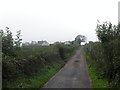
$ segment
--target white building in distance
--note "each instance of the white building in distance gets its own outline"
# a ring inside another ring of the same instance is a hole
[[[22,46],[49,46],[50,44],[46,41],[31,41],[31,43],[27,42],[23,43]]]

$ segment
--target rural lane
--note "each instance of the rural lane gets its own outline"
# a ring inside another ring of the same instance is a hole
[[[44,88],[91,88],[91,80],[88,74],[87,65],[86,61],[83,54],[84,54],[83,52],[83,48],[85,47],[81,46],[74,56],[67,62],[63,68],[48,81],[43,87]]]

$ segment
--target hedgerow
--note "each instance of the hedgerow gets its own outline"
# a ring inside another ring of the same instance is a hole
[[[91,66],[92,64],[96,65],[96,67],[98,74],[102,76],[103,78],[107,79],[108,82],[111,87],[120,87],[120,24],[116,25],[113,25],[109,22],[105,22],[102,24],[98,23],[96,28],[96,32],[99,40],[99,42],[90,42],[90,43],[86,45],[87,50],[92,58],[91,62]]]
[[[33,75],[39,72],[45,67],[47,66],[48,68],[56,65],[52,65],[55,63],[59,63],[60,61],[65,62],[66,62],[66,59],[72,55],[77,48],[77,46],[73,45],[71,45],[57,44],[49,46],[21,46],[21,41],[22,39],[20,38],[21,34],[19,30],[17,33],[17,37],[15,40],[12,36],[12,32],[9,30],[8,26],[5,33],[2,29],[0,33],[2,37],[2,69],[3,83],[3,87],[6,87],[8,82],[13,82],[17,80],[21,77],[28,76],[28,77]]]

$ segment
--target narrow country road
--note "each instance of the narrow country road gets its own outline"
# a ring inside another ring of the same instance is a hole
[[[90,78],[88,74],[86,61],[83,54],[83,46],[81,46],[81,47],[76,53],[66,64],[61,70],[46,83],[43,87],[44,88],[91,88],[91,82]]]

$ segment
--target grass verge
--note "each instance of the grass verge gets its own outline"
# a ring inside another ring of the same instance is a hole
[[[29,76],[24,76],[13,82],[8,82],[7,84],[7,88],[40,88],[54,75],[59,71],[64,64],[64,61],[61,61],[57,62],[52,63],[52,65],[48,66],[46,66],[41,70],[37,73],[33,75]]]
[[[109,86],[107,81],[101,77],[96,73],[96,70],[94,66],[91,66],[88,70],[90,76],[92,81],[92,87],[95,88],[108,88]]]
[[[42,87],[43,87],[44,84],[53,76],[61,69],[64,65],[71,57],[71,56],[75,54],[75,51],[71,53],[67,55],[66,54],[66,59],[62,60],[57,60],[48,64],[41,69],[40,70],[39,72],[32,75],[21,75],[21,77],[16,80],[17,81],[11,82],[8,81],[5,87],[8,88],[34,88],[38,89]]]
[[[90,63],[92,63],[92,60],[90,56],[87,51],[84,51],[84,53],[88,66],[88,70],[90,77],[92,81],[92,87],[95,88],[108,88],[109,86],[108,82],[106,81],[108,80],[106,80],[102,77],[100,75],[99,76],[97,72],[99,71],[96,71],[97,69],[95,65]]]

